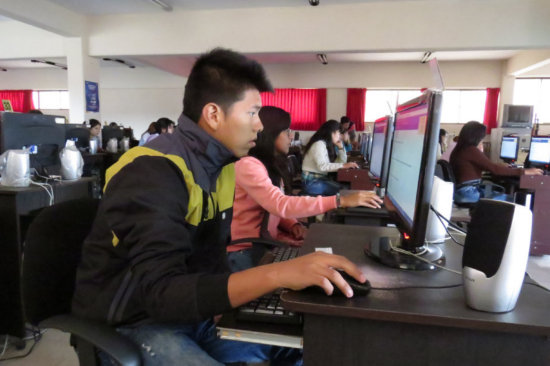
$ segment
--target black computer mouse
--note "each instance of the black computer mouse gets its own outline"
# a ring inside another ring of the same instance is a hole
[[[367,279],[364,284],[359,282],[342,270],[337,270],[343,278],[350,286],[352,288],[354,295],[352,296],[363,296],[367,295],[370,291],[371,287],[370,283]],[[326,294],[322,288],[318,286],[312,286],[305,289],[313,292]],[[338,287],[334,285],[333,296],[337,296],[346,297]]]
[[[342,270],[336,270],[350,286],[353,290],[354,296],[365,296],[370,292],[371,288],[370,282],[367,280],[363,283],[361,283],[351,276]],[[345,296],[336,285],[334,287],[333,295]]]

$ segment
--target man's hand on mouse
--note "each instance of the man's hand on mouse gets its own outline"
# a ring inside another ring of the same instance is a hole
[[[316,252],[288,261],[270,264],[274,269],[269,275],[276,283],[280,287],[289,288],[295,290],[300,290],[310,286],[320,286],[328,296],[334,292],[334,286],[337,286],[344,295],[349,298],[353,296],[353,290],[343,277],[335,268],[338,268],[343,270],[360,283],[364,283],[366,278],[356,265],[343,256],[334,255],[321,252]]]

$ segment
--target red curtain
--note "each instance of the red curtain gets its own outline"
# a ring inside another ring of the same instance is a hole
[[[346,116],[350,118],[355,124],[355,129],[358,131],[363,131],[365,128],[365,120],[364,122],[365,110],[366,94],[367,88],[347,88],[347,99]]]
[[[32,90],[2,90],[0,93],[0,100],[10,100],[14,112],[21,112],[25,113],[34,108],[32,96]],[[0,110],[2,111],[4,110],[3,105],[0,104]]]
[[[265,92],[261,93],[262,105],[267,106],[275,106],[283,109],[291,114],[291,129],[296,130],[316,131],[326,120],[326,89],[275,89],[275,93]]]
[[[498,104],[499,98],[500,88],[487,88],[487,94],[486,98],[484,118],[483,122],[486,127],[487,125],[487,133],[490,134],[492,128],[497,128],[497,122]]]

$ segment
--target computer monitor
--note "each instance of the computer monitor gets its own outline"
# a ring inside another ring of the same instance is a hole
[[[439,247],[427,244],[425,240],[435,166],[440,124],[442,93],[437,91],[427,90],[423,95],[399,106],[395,116],[393,141],[391,147],[388,178],[385,199],[385,207],[390,213],[400,233],[400,241],[394,238],[384,237],[371,238],[365,249],[366,254],[389,266],[406,269],[417,270],[433,269],[437,267],[430,263],[444,263],[444,254]],[[425,261],[419,259],[411,254],[422,257]]]
[[[66,130],[65,139],[67,140],[71,140],[75,141],[76,147],[80,149],[85,149],[89,147],[90,143],[90,131],[88,128],[81,126],[76,127],[74,126]]]
[[[20,113],[3,112],[0,116],[1,121],[0,140],[0,153],[12,149],[21,149],[24,147],[28,148],[32,145],[36,145],[36,153],[30,155],[30,165],[41,175],[58,174],[60,168],[59,151],[63,148],[65,140],[65,134],[63,125],[56,124],[56,119],[60,116]]]
[[[547,170],[550,164],[550,136],[533,136],[531,139],[529,155],[529,161],[531,166],[540,167]]]
[[[528,128],[532,127],[534,111],[534,106],[530,105],[517,105],[505,104],[503,108],[503,114],[502,127],[523,128]]]
[[[116,138],[118,142],[119,141],[124,137],[124,132],[121,128],[117,127],[104,126],[102,130],[102,138],[103,148],[106,149],[108,141],[112,138]]]
[[[389,166],[389,158],[391,143],[393,136],[393,117],[389,116],[385,116],[374,121],[372,148],[369,169],[370,172],[373,177],[378,180],[377,186],[380,188],[386,188],[387,174]]]
[[[505,161],[513,163],[513,162],[517,161],[518,156],[519,142],[519,136],[503,136],[501,141],[500,158]]]

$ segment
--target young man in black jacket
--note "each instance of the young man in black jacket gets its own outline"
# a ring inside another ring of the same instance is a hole
[[[321,253],[312,254],[289,261],[262,266],[231,274],[227,266],[226,246],[229,241],[235,183],[233,162],[247,154],[263,127],[257,114],[261,106],[260,91],[273,91],[260,64],[230,50],[216,49],[199,57],[192,70],[185,89],[183,113],[173,134],[163,134],[144,146],[133,148],[121,157],[107,172],[103,199],[91,232],[84,244],[73,301],[73,312],[81,316],[106,321],[141,346],[145,365],[218,365],[222,363],[272,361],[271,365],[282,364],[301,364],[301,355],[298,351],[276,347],[217,339],[213,317],[282,287],[298,290],[313,285],[321,286],[327,294],[332,294],[334,284],[349,296],[353,296],[351,288],[334,268],[341,268],[363,283],[365,278],[354,264],[342,257]]]

